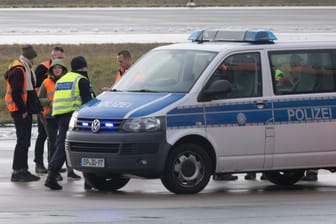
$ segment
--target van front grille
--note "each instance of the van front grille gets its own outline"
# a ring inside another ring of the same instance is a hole
[[[114,143],[86,143],[70,142],[70,148],[69,146],[70,151],[83,152],[102,153],[117,153],[119,152],[120,144]]]
[[[131,155],[150,154],[154,154],[158,152],[159,145],[156,143],[139,143],[135,144],[129,143],[125,144],[115,143],[88,143],[70,142],[66,142],[66,148],[67,148],[71,151],[77,152],[96,153],[118,153],[121,155]]]

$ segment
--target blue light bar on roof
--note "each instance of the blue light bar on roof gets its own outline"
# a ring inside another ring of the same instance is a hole
[[[245,41],[254,42],[272,42],[275,40],[277,40],[277,38],[274,34],[273,32],[265,30],[249,30],[251,31],[246,31],[245,36]]]
[[[229,42],[242,42],[263,43],[271,43],[275,40],[277,40],[277,38],[274,34],[273,32],[266,30],[253,30],[243,31],[223,30],[199,30],[192,32],[188,39],[194,42],[200,42],[198,43],[207,42],[218,42],[222,41]]]
[[[195,41],[197,41],[199,39],[203,32],[203,30],[197,30],[195,31],[194,31],[189,35],[188,40]]]

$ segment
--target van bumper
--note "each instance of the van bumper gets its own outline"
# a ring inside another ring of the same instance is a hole
[[[160,176],[163,171],[168,152],[171,147],[166,141],[165,132],[141,133],[94,133],[78,131],[70,131],[67,133],[66,146],[66,153],[68,164],[73,168],[80,171],[90,173],[115,174],[128,174],[146,177],[151,177],[155,178]],[[90,166],[84,166],[82,161],[86,158],[104,161],[104,165],[100,167]]]

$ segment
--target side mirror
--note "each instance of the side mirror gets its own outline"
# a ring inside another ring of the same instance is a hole
[[[198,100],[201,101],[209,101],[213,99],[223,98],[230,93],[231,93],[232,89],[232,84],[227,80],[216,80],[213,82],[205,89],[203,91],[199,97]]]

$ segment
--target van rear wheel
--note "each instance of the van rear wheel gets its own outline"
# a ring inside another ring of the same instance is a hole
[[[103,191],[115,191],[121,188],[127,184],[129,182],[130,178],[124,177],[120,175],[117,174],[113,175],[101,175],[90,173],[83,173],[84,179],[85,177],[85,182],[90,186],[96,189]]]
[[[212,171],[212,165],[210,157],[204,148],[198,145],[191,143],[186,143],[179,145],[174,149],[170,153],[167,159],[165,169],[161,177],[161,180],[164,186],[170,191],[177,194],[191,194],[200,192],[208,184]]]
[[[286,170],[282,171],[269,171],[264,173],[267,179],[271,182],[278,185],[292,185],[299,181],[304,175],[304,170]]]

